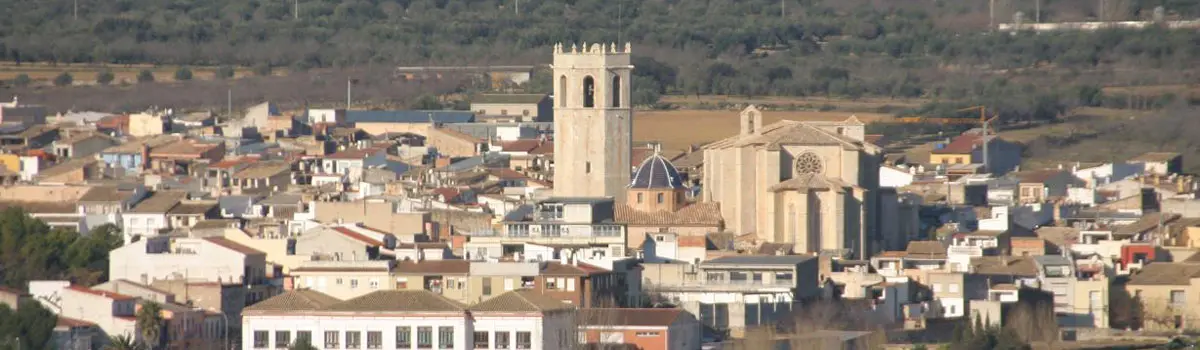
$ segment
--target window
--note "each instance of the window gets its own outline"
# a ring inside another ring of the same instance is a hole
[[[379,285],[379,281],[375,279],[372,279],[370,282],[370,288],[373,289],[378,289]]]
[[[1100,291],[1089,291],[1089,310],[1094,310],[1098,309],[1102,306],[1101,293]]]
[[[488,296],[492,295],[492,283],[491,277],[483,277],[481,281],[482,285],[482,293],[484,296]]]
[[[288,331],[275,331],[275,348],[287,348],[291,345],[290,332]]]
[[[658,332],[636,332],[636,336],[641,337],[656,337],[660,335],[660,333]]]
[[[1186,302],[1186,293],[1182,290],[1171,290],[1170,293],[1170,303],[1174,306],[1183,306]]]
[[[358,287],[358,280],[356,279],[351,279],[350,282],[350,288],[353,289],[354,289]]]
[[[417,327],[417,348],[422,349],[431,349],[432,347],[433,336],[432,333],[432,327]]]
[[[312,331],[297,331],[296,338],[296,342],[300,344],[312,344]]]
[[[335,349],[339,347],[338,335],[338,331],[326,331],[324,334],[324,341],[326,349]]]
[[[408,349],[412,347],[411,336],[411,327],[405,326],[396,327],[396,347],[403,349]]]
[[[495,342],[495,349],[508,349],[510,345],[510,332],[494,332]]]
[[[658,204],[660,204],[664,203],[665,199],[665,197],[663,193],[658,193],[656,196],[656,200]]]
[[[531,332],[516,332],[516,349],[531,349],[532,339]]]
[[[583,97],[583,107],[589,108],[594,107],[595,87],[594,79],[590,76],[586,76],[583,81],[583,89],[582,93]]]
[[[636,199],[637,203],[643,203],[644,198],[644,194],[642,193],[637,193],[636,195]]]
[[[443,326],[438,328],[438,333],[439,339],[438,343],[440,349],[450,349],[454,347],[454,328],[452,327]]]
[[[343,285],[343,280],[342,278],[338,278],[335,280],[335,284],[338,285]]]
[[[591,166],[590,162],[585,162],[585,173],[590,174],[591,170]]]
[[[269,331],[254,331],[253,336],[253,343],[255,348],[266,348],[268,345]]]
[[[367,349],[382,349],[382,331],[367,331]]]
[[[530,115],[530,111],[527,109],[521,111],[523,116],[528,116]]]
[[[488,332],[483,332],[475,331],[473,337],[473,341],[475,349],[485,349],[489,347],[489,336]]]
[[[507,110],[505,109],[501,109],[500,114],[503,116],[507,116]]]
[[[559,107],[567,107],[567,79],[565,75],[562,75],[559,80],[559,92],[555,98],[559,100]]]
[[[346,343],[346,348],[353,349],[361,348],[361,341],[362,333],[358,331],[348,331],[345,333]]]
[[[612,87],[611,106],[615,108],[621,107],[621,79],[620,75],[615,75],[612,80]]]

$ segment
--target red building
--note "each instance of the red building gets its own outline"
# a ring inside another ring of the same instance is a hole
[[[643,309],[621,308],[593,308],[579,310],[577,321],[581,332],[584,336],[587,348],[610,348],[620,345],[627,349],[650,350],[688,350],[701,348],[701,327],[694,315],[682,309]]]

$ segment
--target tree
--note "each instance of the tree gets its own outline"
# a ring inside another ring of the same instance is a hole
[[[63,72],[54,78],[53,83],[56,86],[70,86],[73,82],[73,76],[68,72]]]
[[[193,74],[191,70],[186,67],[181,66],[174,72],[174,77],[176,81],[188,81],[193,78]]]
[[[287,348],[290,350],[318,350],[318,348],[312,345],[310,339],[298,339]]]
[[[147,83],[155,81],[155,77],[152,71],[147,69],[143,69],[138,73],[137,78],[138,83]]]
[[[215,73],[215,78],[220,79],[230,79],[234,77],[236,73],[234,67],[228,65],[219,67]]]
[[[270,76],[272,73],[272,68],[270,64],[264,63],[260,63],[253,66],[253,71],[256,75],[261,76]]]
[[[146,348],[138,343],[131,337],[125,334],[120,334],[108,337],[108,343],[102,348],[105,350],[142,350]]]
[[[27,74],[22,73],[16,76],[13,81],[13,84],[18,87],[25,87],[31,84],[32,80]]]
[[[436,96],[428,95],[421,95],[414,101],[410,105],[410,109],[423,110],[439,110],[443,108],[443,106]]]
[[[103,85],[107,85],[111,83],[115,79],[114,75],[111,70],[105,69],[97,72],[95,79],[97,83]]]
[[[160,345],[161,339],[161,332],[163,324],[162,309],[160,305],[154,302],[143,302],[136,314],[136,327],[140,330],[140,334],[146,347],[152,350],[156,349]]]
[[[19,302],[17,310],[10,309],[8,305],[0,304],[0,340],[21,339],[21,347],[28,349],[39,349],[46,348],[50,341],[57,322],[57,317],[52,311],[45,309],[38,301],[31,299],[24,299]]]

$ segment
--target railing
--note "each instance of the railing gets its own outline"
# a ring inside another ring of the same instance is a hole
[[[797,286],[793,283],[767,283],[752,281],[736,281],[720,280],[718,281],[688,281],[680,283],[660,284],[649,284],[646,288],[650,290],[656,289],[661,290],[727,290],[750,291],[769,289],[784,289],[789,291]]]

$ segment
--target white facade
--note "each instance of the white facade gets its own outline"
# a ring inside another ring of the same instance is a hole
[[[35,156],[22,156],[19,158],[21,170],[19,170],[20,178],[23,181],[34,181],[37,175],[40,171],[40,158]]]
[[[169,228],[170,226],[166,213],[132,213],[126,212],[121,216],[125,242],[128,246],[134,236],[149,237],[157,236],[160,230]]]
[[[136,242],[129,243],[110,252],[110,280],[123,279],[149,285],[155,280],[165,280],[169,279],[199,281],[241,283],[245,277],[251,279],[265,277],[265,255],[257,254],[255,259],[246,254],[211,242],[206,239],[181,238],[173,239],[168,243],[163,239],[142,239]],[[252,276],[246,276],[247,270],[251,272]],[[171,244],[161,248],[160,244]],[[163,251],[160,253],[151,253],[151,251]]]
[[[885,187],[898,188],[910,185],[913,181],[914,175],[911,168],[908,170],[887,166],[881,166],[879,169],[879,187]]]
[[[336,123],[340,120],[344,119],[345,115],[345,109],[309,109],[307,112],[309,124],[322,123]]]
[[[471,315],[464,311],[460,313],[443,312],[433,313],[408,312],[404,314],[383,315],[244,315],[242,327],[242,349],[276,349],[277,332],[287,332],[293,341],[301,331],[311,332],[311,344],[318,348],[331,349],[349,349],[346,332],[359,332],[361,341],[357,349],[399,349],[422,348],[418,341],[423,338],[419,332],[429,330],[429,349],[456,349],[460,350],[497,348],[497,333],[507,333],[509,349],[528,349],[535,350],[568,349],[573,345],[575,322],[572,313],[551,314],[544,317],[518,313],[508,316],[489,313],[475,313]],[[487,333],[489,347],[476,347],[474,341],[475,332]],[[255,331],[267,333],[266,346],[255,346]],[[408,332],[408,348],[397,342],[399,335]],[[328,331],[332,341],[336,338],[336,345],[326,341]],[[379,343],[372,343],[375,339],[372,332],[379,335]],[[528,335],[528,343],[523,342]]]
[[[94,290],[84,287],[72,287],[69,281],[30,281],[29,286],[31,296],[42,304],[47,310],[64,317],[95,323],[107,336],[126,335],[136,339],[141,338],[136,330],[135,311],[136,299],[120,294]]]

